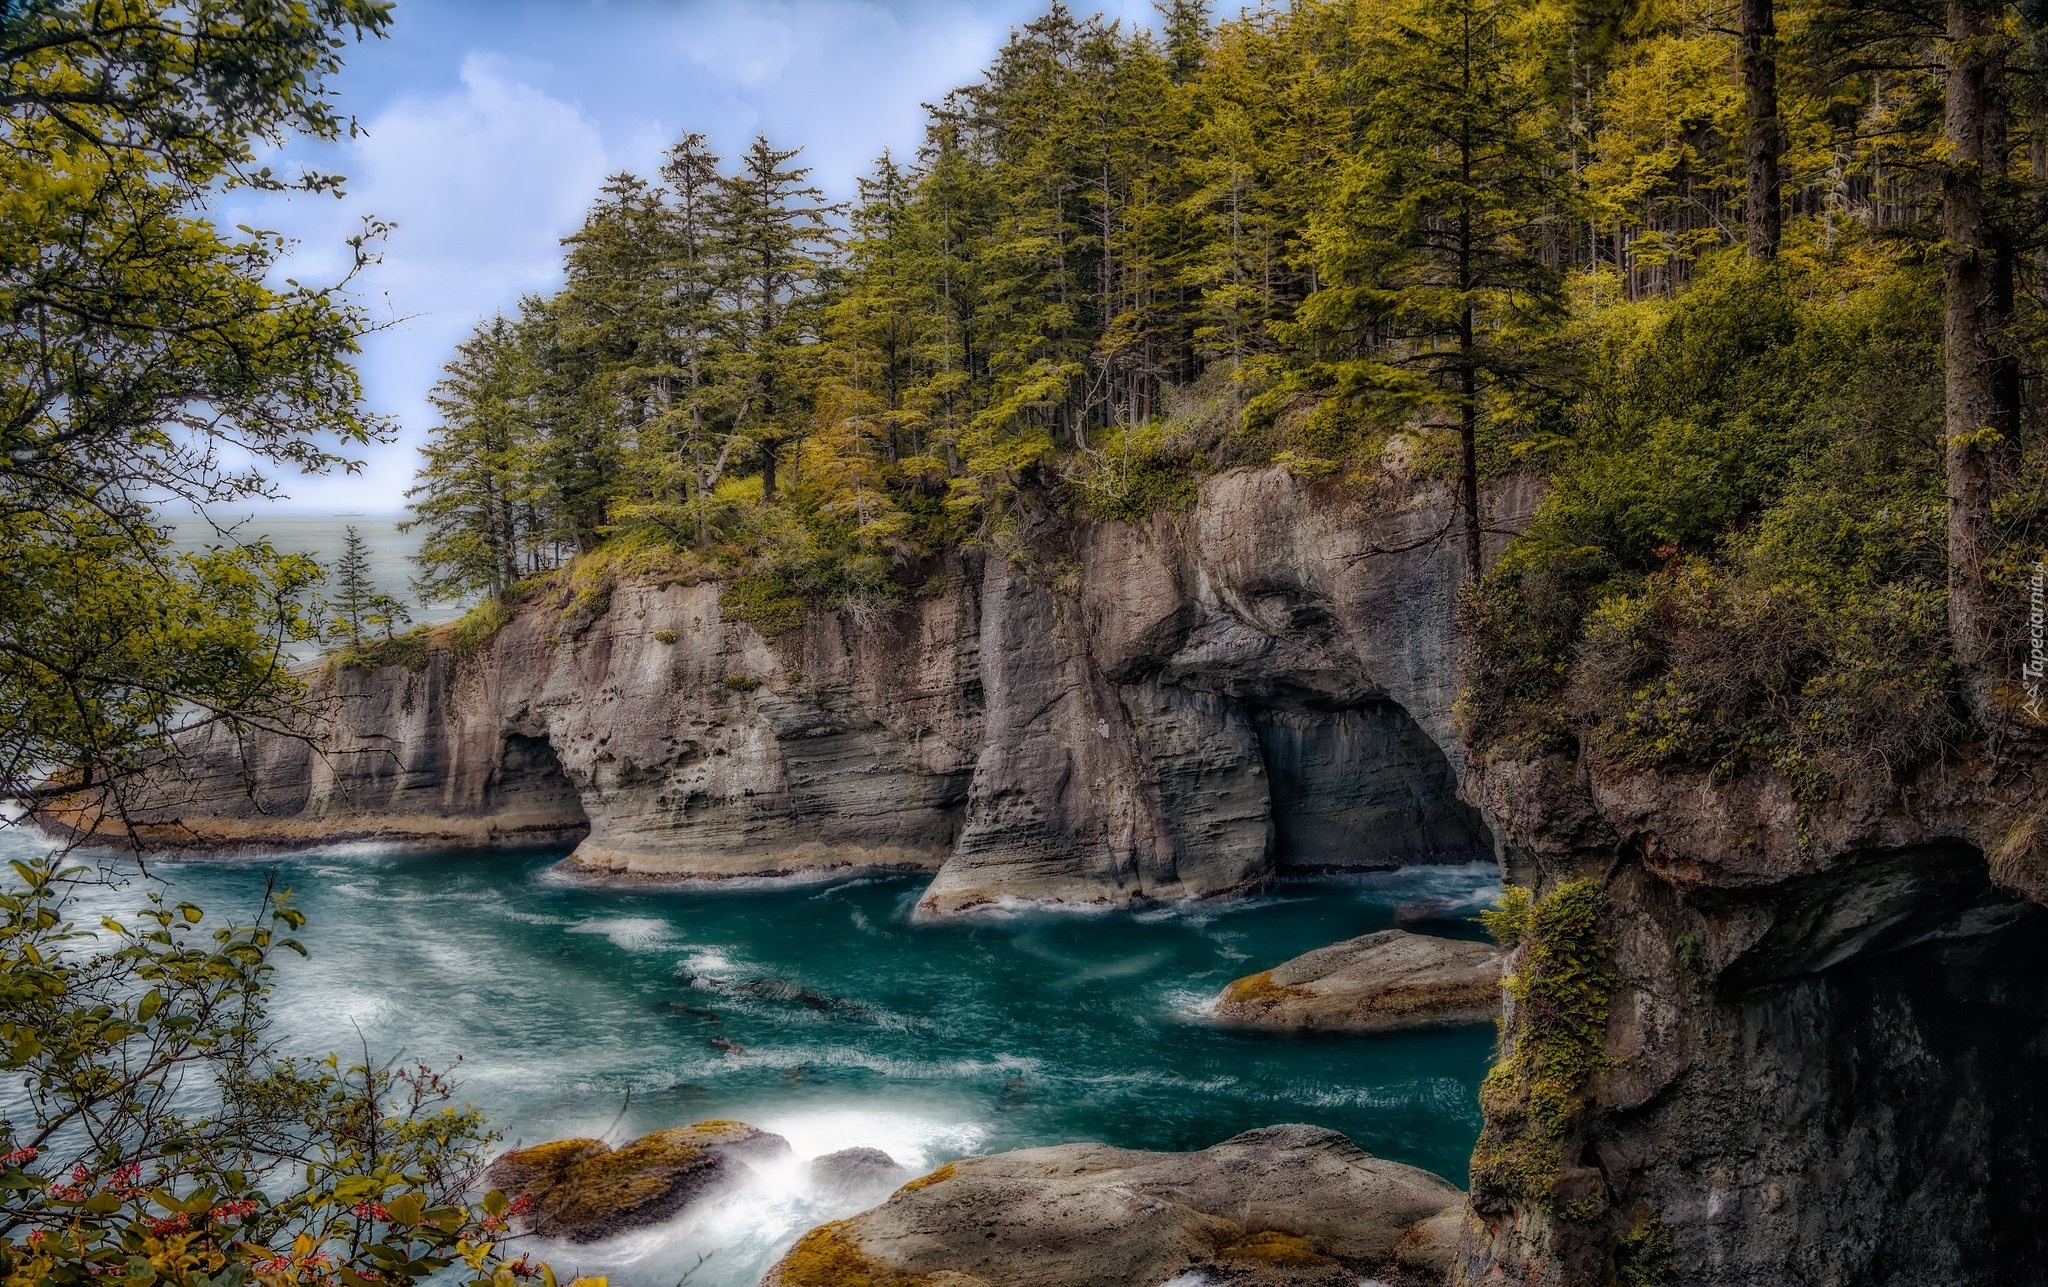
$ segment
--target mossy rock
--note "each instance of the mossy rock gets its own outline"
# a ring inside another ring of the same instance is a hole
[[[762,1159],[789,1153],[787,1141],[739,1122],[708,1121],[651,1133],[613,1150],[594,1139],[570,1139],[509,1152],[494,1161],[487,1180],[511,1197],[532,1199],[524,1221],[529,1233],[586,1242],[667,1219],[695,1202],[723,1194],[748,1178],[747,1159]]]
[[[1321,948],[1231,983],[1214,1004],[1213,1013],[1221,1022],[1264,1029],[1387,1032],[1491,1022],[1500,1012],[1502,949],[1489,944],[1418,934],[1399,929],[1376,932]]]

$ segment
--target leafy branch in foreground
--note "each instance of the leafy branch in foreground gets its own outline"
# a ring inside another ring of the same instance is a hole
[[[265,1014],[277,951],[305,951],[293,935],[305,921],[285,896],[269,890],[247,923],[212,922],[199,907],[152,894],[129,923],[109,918],[90,930],[67,921],[69,893],[83,870],[45,862],[13,862],[14,881],[0,893],[0,1070],[11,1084],[0,1095],[0,1285],[107,1282],[205,1287],[408,1284],[454,1267],[474,1283],[554,1282],[550,1270],[506,1255],[501,1242],[514,1206],[496,1191],[470,1200],[484,1151],[495,1138],[476,1109],[457,1103],[448,1076],[426,1066],[292,1059],[278,1050]]]

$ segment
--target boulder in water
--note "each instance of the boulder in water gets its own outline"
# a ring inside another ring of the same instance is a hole
[[[838,1200],[853,1201],[879,1200],[911,1177],[911,1172],[886,1152],[875,1148],[855,1147],[820,1156],[810,1163],[809,1171],[814,1186],[822,1196]]]
[[[1463,1213],[1464,1194],[1439,1176],[1369,1155],[1335,1131],[1290,1124],[1248,1132],[1197,1153],[1158,1153],[1079,1143],[958,1160],[902,1186],[882,1206],[808,1232],[763,1279],[762,1287],[840,1287],[845,1283],[949,1284],[953,1287],[1093,1287],[1106,1283],[1157,1284],[1196,1270],[1212,1282],[1259,1287],[1327,1287],[1354,1282],[1361,1271],[1390,1280],[1410,1276],[1399,1249],[1417,1226],[1446,1212]]]
[[[585,1242],[661,1221],[698,1202],[730,1191],[750,1175],[749,1161],[768,1161],[790,1153],[786,1139],[738,1122],[708,1121],[647,1134],[615,1150],[594,1139],[569,1139],[511,1151],[496,1159],[486,1173],[487,1182],[514,1198],[529,1198],[523,1219],[527,1232]]]
[[[1355,1032],[1382,1032],[1489,1022],[1499,1014],[1502,948],[1488,943],[1436,937],[1389,929],[1321,948],[1230,984],[1213,1007],[1216,1017],[1228,1023],[1266,1028]]]

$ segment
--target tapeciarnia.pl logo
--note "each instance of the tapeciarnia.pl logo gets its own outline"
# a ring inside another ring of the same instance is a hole
[[[2048,564],[2037,560],[2033,566],[2029,581],[2029,623],[2030,651],[2021,671],[2027,695],[2025,708],[2030,716],[2041,723],[2048,714],[2043,704],[2043,673],[2048,670]]]

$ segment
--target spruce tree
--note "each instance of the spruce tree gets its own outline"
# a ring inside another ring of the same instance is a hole
[[[479,327],[458,349],[428,399],[441,417],[423,448],[419,482],[406,493],[415,515],[401,530],[425,529],[416,561],[421,570],[416,589],[426,599],[454,598],[479,590],[501,596],[518,577],[546,563],[539,548],[546,523],[535,519],[541,495],[536,461],[542,449],[528,410],[532,392],[524,342],[515,324],[501,313]]]
[[[779,470],[785,451],[803,437],[807,397],[808,347],[816,335],[818,302],[833,248],[830,207],[821,190],[807,182],[808,168],[789,165],[802,149],[779,150],[758,135],[742,159],[739,172],[721,181],[719,232],[731,268],[723,283],[737,334],[731,364],[737,402],[734,427],[754,445],[761,471],[764,504],[776,501]]]
[[[1305,301],[1285,334],[1321,359],[1319,377],[1331,396],[1378,415],[1389,409],[1446,410],[1457,420],[1466,575],[1475,581],[1483,571],[1477,440],[1483,401],[1495,385],[1526,373],[1513,341],[1517,329],[1550,321],[1562,306],[1562,277],[1544,253],[1546,226],[1560,208],[1559,161],[1542,131],[1541,102],[1523,76],[1506,24],[1513,12],[1506,0],[1418,0],[1376,32],[1353,74],[1361,106],[1357,148],[1309,229],[1321,289]]]
[[[366,543],[354,525],[345,527],[343,550],[332,571],[330,579],[336,589],[332,595],[323,597],[323,603],[328,615],[326,634],[330,642],[355,646],[363,642],[366,627],[373,624],[371,618],[378,612],[377,593],[371,580]]]

